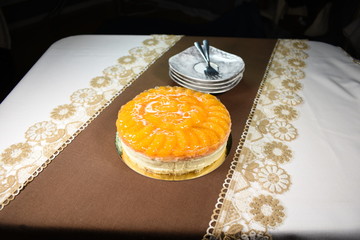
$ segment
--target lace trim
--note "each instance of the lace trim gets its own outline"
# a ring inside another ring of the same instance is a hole
[[[274,228],[282,223],[285,217],[284,208],[276,196],[289,190],[291,183],[290,175],[281,166],[292,159],[293,152],[285,143],[292,141],[298,137],[297,129],[290,123],[299,116],[294,106],[302,104],[302,99],[296,92],[302,89],[301,79],[305,78],[305,74],[302,70],[306,64],[304,60],[309,57],[306,51],[309,47],[305,40],[283,40],[277,41],[255,98],[238,145],[235,152],[231,165],[212,214],[209,226],[203,239],[271,239],[268,230]]]
[[[0,181],[2,184],[0,187],[0,211],[7,205],[20,193],[22,189],[43,171],[78,135],[82,131],[129,86],[160,57],[180,40],[183,36],[161,35],[152,35],[151,38],[143,41],[143,46],[131,49],[128,56],[119,57],[118,63],[103,70],[104,76],[94,77],[89,84],[94,88],[81,89],[73,93],[71,97],[72,103],[59,106],[52,111],[51,116],[53,120],[61,120],[68,117],[72,117],[76,107],[80,107],[82,111],[86,110],[86,116],[91,115],[84,123],[79,124],[79,120],[68,123],[62,128],[59,127],[64,125],[63,121],[57,126],[50,121],[39,122],[30,127],[25,134],[26,142],[14,144],[3,151],[0,156],[0,162],[8,166],[24,164],[24,166],[17,169],[16,173],[6,175],[6,169],[0,166]],[[120,90],[116,91],[108,88],[102,92],[102,96],[95,94],[93,89],[98,88],[102,88],[110,82],[115,82]],[[19,173],[22,169],[26,170],[33,169],[23,182],[17,181],[22,178]],[[66,127],[72,127],[71,124],[78,126],[76,131],[68,136],[65,133]],[[51,133],[44,137],[34,134],[37,128]],[[45,156],[49,156],[37,166],[36,161]],[[43,148],[37,153],[33,149],[39,145]],[[132,69],[123,68],[122,64],[132,65]],[[33,164],[26,163],[30,158],[35,160]],[[61,145],[51,150],[50,144],[56,143],[52,146]],[[104,96],[110,92],[112,97]],[[90,105],[95,105],[96,107],[85,108]],[[46,144],[42,144],[45,140]],[[15,177],[16,174],[20,175]]]
[[[231,180],[234,173],[242,149],[246,139],[247,134],[248,134],[251,122],[255,113],[256,108],[261,94],[264,86],[264,83],[266,79],[275,53],[278,46],[279,39],[274,48],[268,64],[256,95],[251,109],[247,120],[246,121],[245,126],[237,147],[229,170],[220,193],[216,204],[215,205],[209,226],[203,239],[212,239],[214,235],[213,232],[220,213],[222,207],[224,202],[226,193],[230,186]]]

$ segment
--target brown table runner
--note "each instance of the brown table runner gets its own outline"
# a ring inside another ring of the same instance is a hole
[[[58,155],[56,159],[7,206],[0,213],[0,230],[16,236],[33,236],[40,237],[56,233],[56,236],[84,236],[88,238],[115,236],[119,239],[130,238],[174,238],[201,239],[206,230],[222,185],[230,166],[230,163],[240,139],[244,126],[276,41],[267,39],[208,38],[215,47],[240,56],[244,59],[246,66],[244,77],[238,86],[226,93],[217,96],[229,110],[233,121],[232,134],[232,147],[227,159],[219,169],[198,179],[176,182],[170,182],[151,179],[137,174],[121,162],[114,145],[115,125],[118,110],[121,106],[143,90],[157,86],[168,85],[176,85],[168,76],[168,59],[175,54],[186,49],[196,41],[202,40],[202,37],[184,37],[158,60],[131,85]]]

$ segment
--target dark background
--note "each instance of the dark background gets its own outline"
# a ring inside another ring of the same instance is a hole
[[[0,103],[46,50],[56,41],[67,36],[84,34],[174,34],[212,36],[271,38],[303,38],[325,42],[341,47],[355,58],[359,58],[358,47],[344,33],[344,28],[359,17],[359,1],[355,0],[340,1],[336,0],[321,0],[315,1],[295,0],[173,0],[11,0],[0,0]],[[314,24],[315,19],[326,4],[330,4],[328,18],[324,18],[323,24],[317,25],[318,31],[310,36],[306,34],[306,30]],[[276,21],[276,9],[282,5],[281,17]]]

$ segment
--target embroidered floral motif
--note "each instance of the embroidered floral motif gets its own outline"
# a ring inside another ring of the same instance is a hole
[[[119,64],[115,65],[108,67],[103,71],[104,75],[110,78],[117,78],[121,75],[122,75],[125,70],[126,72],[126,68],[123,66]]]
[[[44,121],[35,124],[28,129],[25,133],[25,138],[29,141],[39,142],[43,140],[45,140],[51,138],[55,136],[57,131],[57,125],[50,121]]]
[[[294,106],[297,105],[301,104],[303,101],[301,97],[297,94],[295,92],[289,91],[284,91],[280,93],[279,97],[280,101],[284,103],[285,104]]]
[[[308,58],[308,54],[301,50],[293,50],[293,56],[299,59],[300,59],[304,60]]]
[[[94,78],[93,78],[90,83],[91,86],[95,88],[100,88],[109,86],[111,83],[111,79],[109,77],[103,76],[99,76]]]
[[[160,42],[158,40],[154,39],[146,39],[148,40],[144,40],[143,43],[144,45],[149,46],[154,46],[158,44]]]
[[[84,88],[86,89],[82,89],[78,90],[71,95],[70,98],[72,102],[80,104],[85,104],[91,102],[92,102],[96,99],[97,95],[96,91],[90,88]]]
[[[132,55],[127,55],[129,56],[124,56],[118,59],[118,63],[122,64],[123,65],[134,64],[132,63],[136,62],[137,58],[136,57]]]
[[[262,168],[259,169],[257,176],[257,178],[259,182],[262,186],[263,188],[270,192],[280,194],[288,190],[290,185],[290,177],[285,170],[275,165],[267,165]]]
[[[274,138],[285,141],[289,141],[293,140],[297,137],[298,133],[297,134],[297,129],[293,127],[294,126],[289,123],[284,121],[275,121],[269,125],[269,131]]]
[[[284,211],[283,213],[284,208],[283,206],[279,204],[279,200],[276,199],[269,195],[265,196],[266,195],[261,195],[258,197],[254,197],[252,202],[250,204],[251,209],[250,211],[254,216],[254,220],[260,223],[264,226],[271,226],[273,227],[283,222],[283,217],[285,216]]]
[[[282,84],[283,87],[289,90],[294,91],[298,91],[302,89],[302,84],[295,80],[291,79],[286,79],[288,80],[283,80],[281,84]]]
[[[135,56],[143,56],[148,55],[150,50],[147,47],[143,46],[141,47],[136,47],[130,50],[130,53]]]
[[[137,47],[130,50],[130,53],[135,56],[140,57],[141,57],[147,62],[151,62],[153,58],[157,55],[157,52],[154,50],[150,50],[149,48],[142,46],[144,47]]]
[[[12,145],[4,151],[1,155],[1,161],[6,164],[14,164],[18,162],[20,162],[24,159],[28,157],[31,151],[31,146],[27,143],[17,143],[19,144],[14,144]]]
[[[292,157],[292,152],[287,145],[283,144],[284,143],[272,141],[265,144],[264,149],[264,153],[266,156],[268,158],[278,163],[284,163],[290,161],[290,160]]]
[[[277,105],[279,106],[275,106],[274,111],[275,115],[279,118],[290,121],[295,119],[296,117],[297,119],[298,114],[297,112],[293,107],[285,105]]]
[[[299,59],[295,58],[293,59],[289,59],[288,61],[290,65],[297,68],[301,68],[305,67],[305,62]]]
[[[282,73],[283,74],[289,79],[298,80],[303,79],[305,77],[305,73],[301,70],[296,68],[289,68],[285,69]]]
[[[70,104],[63,104],[65,105],[61,105],[54,109],[51,113],[51,118],[55,119],[56,120],[63,120],[71,117],[75,114],[76,110],[75,106],[74,106]]]
[[[135,75],[134,71],[131,69],[127,69],[121,65],[119,64],[107,68],[103,71],[106,76],[113,78],[118,79],[120,84],[124,85],[132,79]]]
[[[300,41],[293,41],[295,42],[291,45],[294,47],[301,50],[307,50],[309,48],[308,44],[304,43],[306,42]]]

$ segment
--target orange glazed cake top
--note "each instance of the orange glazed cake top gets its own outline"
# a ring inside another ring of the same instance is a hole
[[[181,87],[174,87],[164,86],[150,89],[139,94],[135,98],[124,105],[120,109],[116,123],[118,135],[124,144],[136,151],[154,159],[166,161],[186,160],[203,156],[212,153],[226,142],[230,133],[231,121],[229,113],[226,108],[215,96],[188,89]]]

